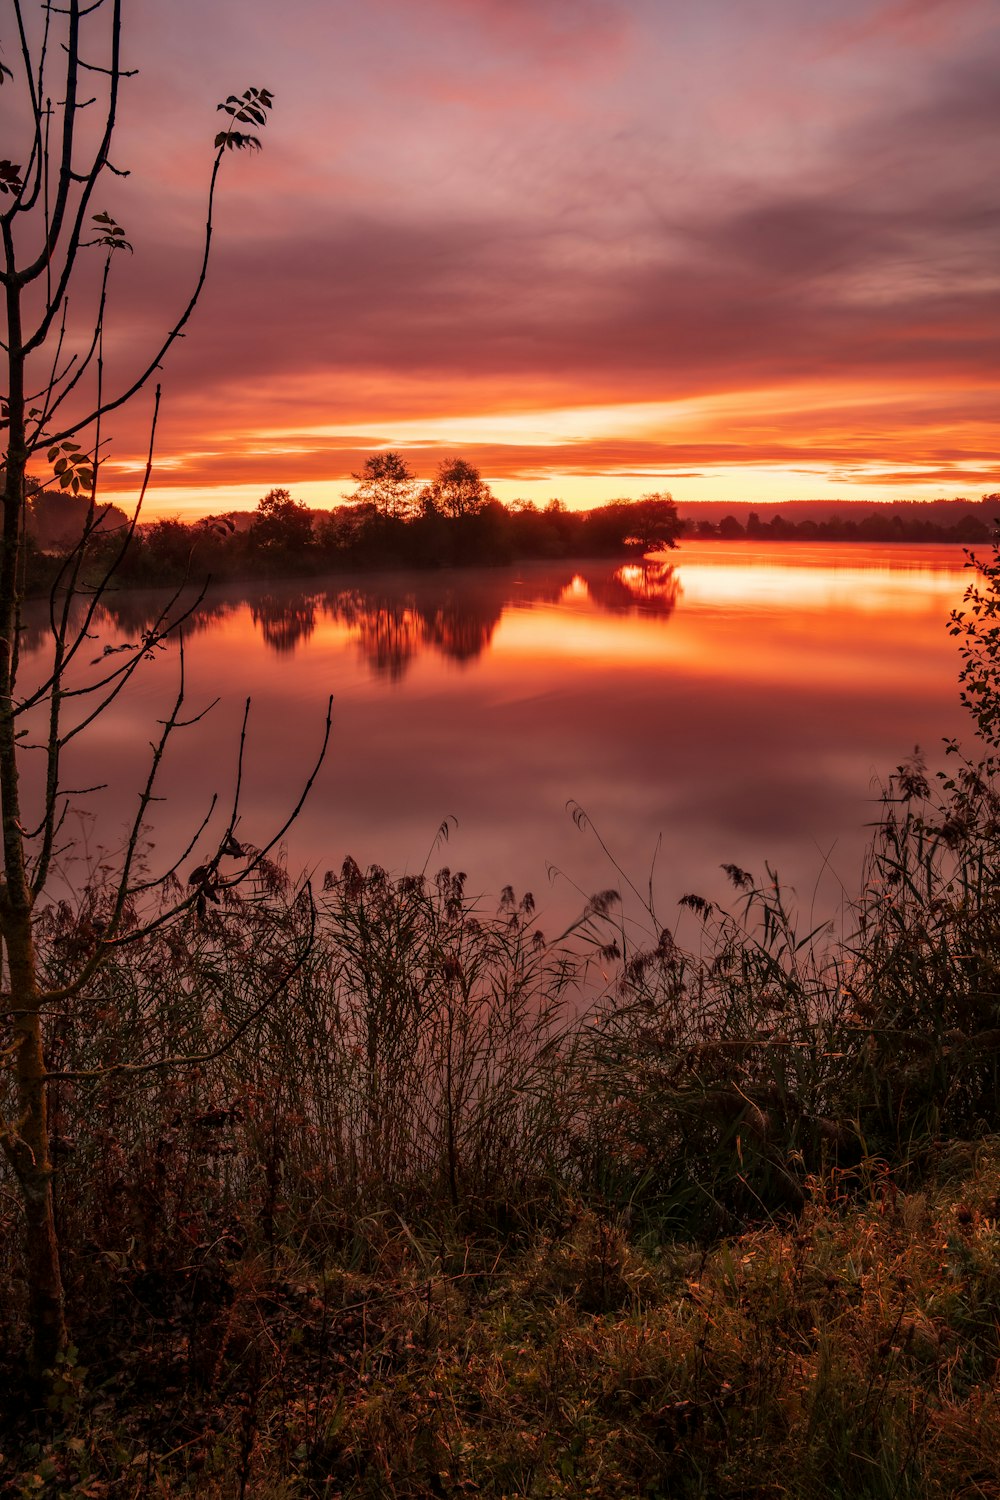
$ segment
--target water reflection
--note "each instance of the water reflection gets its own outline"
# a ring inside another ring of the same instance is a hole
[[[668,618],[677,605],[681,591],[680,577],[673,563],[649,559],[639,563],[626,564],[609,575],[601,571],[582,576],[589,601],[603,611],[616,614],[636,614]]]
[[[755,871],[768,859],[811,906],[820,862],[853,889],[873,807],[872,777],[886,774],[919,743],[932,761],[942,736],[964,732],[956,684],[957,656],[945,625],[965,586],[961,548],[755,547],[692,546],[644,565],[540,564],[501,570],[322,578],[311,583],[214,588],[187,626],[186,677],[192,714],[219,697],[214,712],[172,743],[150,829],[158,860],[177,859],[213,792],[226,796],[246,695],[253,696],[241,835],[259,843],[282,822],[312,761],[327,694],[335,695],[331,751],[304,814],[288,838],[292,867],[337,868],[346,854],[396,870],[419,868],[445,815],[459,818],[446,857],[485,893],[510,884],[537,893],[549,932],[572,918],[578,896],[616,879],[601,849],[565,813],[568,799],[581,803],[641,890],[662,832],[656,879],[666,921],[672,899],[693,889],[713,900],[724,895],[723,861]],[[152,726],[170,708],[178,677],[171,648],[67,752],[67,785],[109,787],[86,802],[112,842],[133,813]],[[116,594],[95,626],[91,657],[148,629],[168,594]],[[43,639],[47,610],[39,605],[25,650],[24,679],[41,662],[29,650]],[[45,765],[27,763],[26,797],[42,795]],[[547,864],[569,872],[576,886],[548,883]]]
[[[375,677],[398,683],[421,653],[430,653],[460,666],[472,663],[488,650],[506,610],[573,604],[612,615],[646,615],[666,620],[675,608],[682,590],[672,562],[654,559],[615,568],[598,564],[525,571],[465,572],[458,574],[390,575],[315,589],[290,582],[264,590],[250,586],[214,592],[197,607],[185,628],[189,634],[213,629],[245,609],[266,646],[280,656],[290,656],[310,642],[322,620],[344,627],[369,671]],[[153,624],[159,606],[149,594],[111,595],[99,612],[99,623],[133,639]],[[28,649],[41,644],[41,632],[34,631]]]
[[[251,618],[260,631],[264,642],[280,655],[291,653],[310,639],[314,632],[316,620],[316,597],[304,594],[291,599],[268,595],[250,603]]]
[[[427,650],[460,665],[473,661],[488,648],[508,600],[489,575],[480,584],[466,579],[459,583],[430,578],[413,585],[384,583],[375,588],[354,587],[325,595],[322,608],[331,620],[346,626],[363,660],[374,675],[398,682],[418,655]]]

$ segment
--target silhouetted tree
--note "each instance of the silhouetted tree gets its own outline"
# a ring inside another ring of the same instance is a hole
[[[656,493],[645,496],[638,501],[617,500],[588,513],[585,524],[589,547],[598,552],[612,554],[623,550],[652,551],[674,546],[681,530],[675,506],[669,495]]]
[[[421,500],[424,505],[448,517],[456,519],[479,514],[493,497],[479,470],[462,458],[456,457],[441,463],[436,478],[421,493]]]
[[[286,488],[271,489],[259,502],[248,532],[248,539],[252,548],[260,552],[293,556],[303,554],[310,546],[313,539],[313,515],[304,503],[294,500]]]
[[[35,483],[27,495],[26,523],[28,530],[42,551],[71,551],[80,540],[87,525],[90,512],[90,501],[87,495],[55,492]],[[119,507],[112,505],[99,507],[94,531],[108,531],[127,526],[129,517]]]
[[[375,505],[370,501],[338,507],[320,518],[313,529],[318,548],[337,562],[347,559],[358,560],[364,557],[377,530],[381,519]]]
[[[399,453],[390,450],[370,455],[360,470],[351,476],[358,482],[355,492],[343,497],[355,505],[371,504],[382,518],[390,520],[405,519],[412,515],[416,508],[415,476]]]

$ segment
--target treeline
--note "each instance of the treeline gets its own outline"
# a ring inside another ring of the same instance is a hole
[[[329,511],[312,510],[281,487],[267,492],[253,512],[206,517],[191,523],[166,519],[138,526],[115,572],[118,583],[140,585],[179,582],[193,567],[220,580],[393,566],[422,569],[464,565],[497,565],[525,559],[556,560],[569,557],[601,557],[644,552],[672,546],[680,530],[676,508],[668,493],[650,494],[639,500],[616,500],[587,512],[571,511],[558,499],[540,509],[530,501],[498,502],[475,468],[459,459],[441,465],[436,480],[420,489],[398,454],[386,453],[369,457],[346,504]],[[60,496],[54,515],[51,496],[41,493],[28,499],[28,526],[35,545],[29,570],[36,585],[48,584],[82,535],[87,502]],[[110,506],[88,541],[88,568],[101,568],[118,555],[128,531],[127,516]]]
[[[679,519],[682,537],[780,541],[793,540],[844,542],[954,542],[968,545],[991,541],[1000,520],[1000,494],[986,494],[980,502],[904,502],[897,505],[875,505],[865,510],[860,503],[835,506],[816,502],[772,508],[770,516],[742,506],[716,518],[711,512],[719,508],[696,505]]]
[[[616,500],[587,511],[572,511],[555,498],[542,508],[527,500],[500,503],[475,467],[458,457],[441,464],[434,481],[421,485],[398,453],[384,452],[368,457],[343,505],[327,510],[311,509],[284,488],[271,489],[252,510],[205,517],[189,523],[172,518],[138,525],[131,536],[129,518],[116,505],[102,506],[88,522],[88,499],[33,486],[27,496],[28,590],[36,593],[52,585],[89,526],[86,572],[98,574],[112,565],[120,584],[139,586],[177,583],[194,571],[223,581],[399,567],[418,569],[640,554],[673,546],[678,538],[781,541],[989,543],[1000,520],[1000,494],[986,494],[981,500],[874,505],[804,502],[753,509],[737,504],[727,511],[715,503],[694,504],[682,517],[668,492]]]

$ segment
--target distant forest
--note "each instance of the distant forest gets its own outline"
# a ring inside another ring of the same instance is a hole
[[[270,490],[253,510],[206,517],[190,523],[169,519],[138,524],[115,571],[119,585],[175,584],[193,573],[225,580],[397,567],[418,569],[640,554],[669,547],[682,539],[988,543],[1000,521],[1000,493],[967,500],[894,503],[807,501],[759,506],[705,502],[689,505],[681,515],[668,492],[651,493],[638,500],[617,499],[587,511],[571,511],[558,499],[541,508],[529,501],[499,502],[473,466],[458,457],[441,465],[433,482],[420,486],[400,455],[389,452],[371,456],[355,478],[357,488],[332,510],[312,510],[282,487]],[[34,485],[27,499],[27,526],[31,547],[26,585],[34,593],[51,586],[89,528],[86,570],[98,572],[117,559],[130,532],[129,518],[115,506],[102,507],[90,519],[87,499]]]
[[[970,544],[991,540],[1000,521],[1000,493],[990,493],[977,500],[898,501],[891,503],[810,500],[782,502],[765,505],[700,502],[689,505],[680,516],[681,535],[704,538],[884,542],[956,542]]]

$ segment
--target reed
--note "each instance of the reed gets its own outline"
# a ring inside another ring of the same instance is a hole
[[[618,880],[557,944],[538,933],[530,901],[506,891],[495,911],[470,898],[462,874],[399,878],[346,861],[314,897],[275,862],[262,861],[253,886],[117,952],[96,976],[86,1007],[46,1018],[55,1084],[51,1112],[69,1309],[89,1371],[68,1359],[46,1414],[12,1404],[1,1480],[9,1494],[286,1496],[839,1494],[876,1497],[998,1493],[985,1454],[996,1441],[998,1150],[998,798],[993,768],[952,753],[942,775],[905,765],[889,784],[847,936],[798,928],[792,899],[769,870],[761,881],[732,866],[730,910],[686,897],[687,944]],[[107,895],[96,882],[77,903],[49,908],[39,925],[48,984],[77,962],[99,931]],[[0,1185],[0,1270],[8,1287],[21,1284],[15,1201]],[[16,1370],[25,1335],[15,1298],[0,1337],[0,1364]]]

